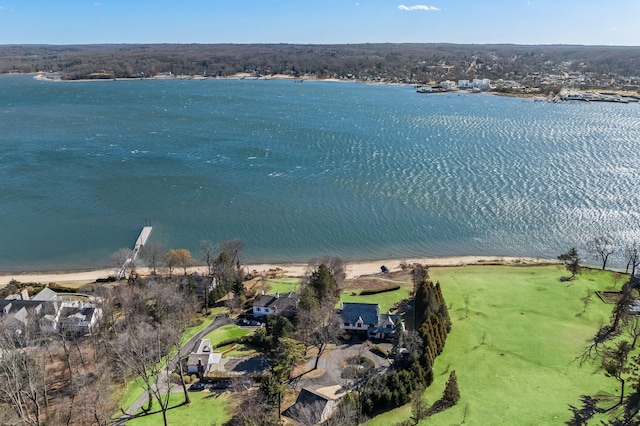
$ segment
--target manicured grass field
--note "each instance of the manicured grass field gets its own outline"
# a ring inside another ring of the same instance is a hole
[[[209,314],[207,316],[203,316],[199,317],[200,322],[197,326],[190,327],[186,330],[181,339],[181,343],[184,344],[187,342],[198,333],[205,329],[214,320],[216,316],[228,314],[229,310],[225,307],[217,307],[209,310]]]
[[[282,278],[277,278],[269,279],[268,282],[271,288],[268,292],[269,294],[282,293],[287,293],[293,291],[298,291],[300,287],[301,278],[294,278],[284,277]]]
[[[230,324],[229,325],[225,325],[213,331],[203,338],[210,339],[212,346],[219,342],[230,339],[240,338],[250,333],[253,330],[239,328],[236,324]]]
[[[601,392],[618,395],[617,383],[600,372],[594,374],[594,367],[590,365],[580,366],[574,361],[601,325],[608,321],[612,305],[606,305],[594,294],[585,309],[584,299],[588,292],[613,287],[613,273],[587,270],[573,282],[560,282],[559,277],[568,275],[562,266],[465,266],[446,268],[430,268],[432,281],[440,281],[453,325],[443,353],[437,358],[434,369],[435,381],[425,393],[425,398],[430,404],[440,398],[450,371],[456,370],[461,399],[457,406],[433,416],[420,424],[457,425],[463,423],[472,425],[561,425],[570,418],[569,404],[578,405],[580,394],[594,395]],[[410,409],[406,406],[373,418],[368,425],[391,425],[409,417]]]
[[[180,406],[176,408],[168,409],[167,414],[168,424],[175,426],[208,425],[221,425],[230,420],[232,416],[232,405],[229,393],[212,393],[206,390],[199,392],[190,392],[191,404]],[[163,425],[162,413],[157,413],[152,415],[141,417],[127,422],[127,425],[136,426],[148,426]],[[172,393],[170,399],[170,406],[175,406],[181,404],[184,400],[184,395],[181,393]]]
[[[370,295],[359,296],[361,289],[350,289],[341,295],[340,301],[345,302],[370,303],[376,303],[380,305],[380,313],[386,313],[398,302],[404,299],[408,299],[410,296],[410,292],[412,289],[412,285],[408,284],[396,290]]]

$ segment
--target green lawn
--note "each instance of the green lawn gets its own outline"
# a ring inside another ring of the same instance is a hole
[[[138,378],[134,380],[130,380],[123,389],[123,393],[120,399],[120,405],[123,409],[127,409],[141,396],[143,392],[142,383],[142,379]],[[118,411],[118,412],[114,414],[114,417],[118,417],[122,414]]]
[[[230,325],[225,325],[213,331],[205,336],[206,339],[210,339],[212,345],[229,339],[240,338],[253,331],[249,329],[240,329],[237,325],[233,324],[228,324]]]
[[[411,285],[403,285],[400,289],[392,291],[369,295],[360,296],[361,289],[350,289],[341,295],[340,301],[343,302],[372,303],[376,303],[380,305],[380,313],[386,313],[399,301],[410,298]]]
[[[453,326],[442,355],[437,358],[434,369],[435,381],[425,393],[426,400],[432,403],[440,397],[450,370],[456,370],[461,397],[458,405],[423,422],[421,424],[458,425],[465,419],[465,424],[476,425],[510,424],[525,425],[561,425],[570,418],[569,404],[577,405],[581,394],[595,395],[600,392],[617,395],[618,387],[615,380],[594,372],[594,366],[586,365],[581,367],[574,361],[600,326],[608,321],[612,305],[605,305],[595,294],[585,310],[583,299],[589,290],[602,290],[613,285],[612,273],[587,270],[573,282],[560,282],[557,278],[567,275],[562,266],[515,267],[511,266],[467,266],[447,268],[430,268],[431,279],[441,282],[443,294],[448,305]],[[408,418],[411,410],[406,406],[373,418],[368,425],[389,425]]]
[[[228,309],[224,307],[212,308],[206,317],[199,316],[199,319],[203,322],[187,329],[181,339],[182,345],[209,325],[214,320],[216,316],[228,313]],[[142,379],[137,378],[128,382],[122,391],[122,396],[120,399],[120,407],[127,410],[144,392],[142,385],[141,387],[138,382]],[[116,412],[115,416],[119,416],[120,414]]]
[[[269,294],[282,293],[287,293],[293,291],[298,291],[300,287],[301,279],[299,278],[294,278],[284,277],[282,278],[277,278],[269,279],[268,283],[271,287],[268,292]]]
[[[198,333],[206,328],[214,320],[217,315],[224,315],[229,313],[228,308],[224,307],[217,307],[209,310],[209,314],[205,317],[201,315],[198,316],[199,320],[202,322],[196,326],[191,327],[186,330],[182,337],[181,342],[183,345],[187,342]]]
[[[232,416],[233,407],[230,393],[212,393],[206,390],[199,392],[190,392],[191,403],[175,408],[169,409],[167,413],[168,424],[172,426],[208,425],[221,425],[230,420]],[[127,422],[127,425],[136,426],[153,426],[163,424],[162,413],[157,413],[152,415],[141,417]],[[175,406],[181,404],[184,400],[184,395],[181,393],[172,393],[170,399],[170,406]]]

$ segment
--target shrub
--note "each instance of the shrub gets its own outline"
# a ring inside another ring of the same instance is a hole
[[[241,338],[229,338],[231,339],[226,339],[221,341],[214,344],[212,344],[212,349],[216,349],[217,348],[226,346],[237,343],[240,339]]]
[[[184,375],[183,378],[184,383],[186,384],[190,384],[191,382],[191,377],[188,375]]]
[[[388,356],[388,352],[383,348],[378,345],[373,345],[373,351],[377,353],[381,356],[385,358],[389,357]]]
[[[378,289],[363,290],[360,292],[360,296],[371,295],[379,294],[381,293],[394,291],[400,289],[400,285]]]

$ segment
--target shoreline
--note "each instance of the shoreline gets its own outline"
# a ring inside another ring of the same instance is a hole
[[[390,272],[401,271],[400,264],[422,263],[431,267],[438,267],[476,265],[493,265],[500,264],[504,265],[523,266],[557,264],[558,260],[540,258],[501,256],[481,256],[466,255],[462,256],[432,257],[392,259],[386,259],[363,261],[346,262],[347,279],[352,279],[364,275],[378,274],[382,265],[386,266]],[[85,283],[94,282],[99,278],[106,278],[115,273],[114,269],[103,269],[68,271],[49,271],[14,273],[0,272],[0,287],[4,287],[13,279],[23,283],[35,282],[40,283],[57,283],[80,282]],[[309,265],[305,263],[261,263],[257,264],[248,264],[244,266],[247,272],[265,272],[271,270],[280,270],[285,277],[303,277],[307,271]],[[200,265],[188,269],[188,273],[197,272],[201,274],[206,270],[205,266]],[[140,275],[146,276],[150,274],[149,268],[138,268]]]
[[[308,76],[296,77],[291,75],[279,74],[257,76],[247,73],[237,73],[232,75],[224,76],[182,75],[158,75],[147,77],[135,77],[89,78],[70,80],[62,79],[60,74],[39,72],[40,73],[6,73],[2,75],[33,75],[34,80],[50,82],[96,82],[119,81],[156,80],[212,80],[292,80],[298,82],[326,82],[349,83],[358,83],[367,85],[382,85],[406,87],[418,87],[417,83],[405,83],[386,81],[369,81],[357,79],[322,78]],[[552,100],[553,96],[539,92],[505,92],[493,90],[486,90],[479,93],[492,95],[527,99],[538,98],[546,100]],[[600,87],[582,90],[586,93],[605,94],[609,93],[628,98],[640,99],[640,92],[636,91],[605,89]],[[466,90],[457,89],[446,93],[472,93]]]

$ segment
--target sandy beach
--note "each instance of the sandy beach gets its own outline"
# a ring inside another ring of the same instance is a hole
[[[363,275],[379,273],[382,265],[386,266],[391,272],[401,270],[401,264],[408,264],[419,263],[434,267],[439,266],[452,266],[494,264],[531,265],[555,263],[555,260],[523,257],[487,256],[456,256],[451,257],[392,259],[369,261],[347,262],[347,278],[353,278]],[[66,284],[71,283],[85,283],[92,282],[99,278],[105,278],[116,273],[113,269],[99,269],[87,271],[49,272],[31,272],[7,274],[0,272],[0,286],[6,285],[13,279],[23,283],[33,282]],[[259,273],[279,269],[285,277],[303,277],[307,271],[309,265],[302,263],[264,263],[262,264],[249,264],[245,266],[248,272],[255,272]],[[197,272],[201,274],[205,272],[205,266],[197,266],[189,269],[189,273]],[[138,272],[142,275],[147,275],[151,272],[146,268],[139,268]]]

